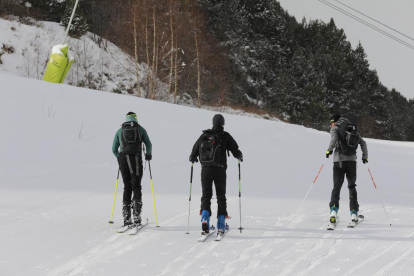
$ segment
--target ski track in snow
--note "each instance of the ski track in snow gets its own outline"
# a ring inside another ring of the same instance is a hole
[[[134,247],[145,244],[149,244],[158,240],[160,235],[155,232],[148,231],[148,227],[154,226],[154,222],[152,225],[149,224],[142,229],[134,236],[128,236],[127,233],[116,233],[110,238],[101,244],[92,249],[86,253],[81,255],[61,266],[55,269],[47,275],[76,275],[84,269],[84,264],[92,263],[109,256],[115,251],[118,256],[129,250],[124,248],[124,246],[134,242]],[[183,213],[172,218],[164,222],[165,226],[188,214]],[[166,234],[162,235],[166,237]]]
[[[0,229],[0,244],[1,274],[18,276],[23,275],[141,275],[292,275],[321,276],[414,275],[414,209],[412,205],[414,190],[410,182],[413,178],[414,143],[401,143],[367,139],[374,176],[382,199],[393,226],[389,225],[365,166],[358,168],[358,195],[365,220],[354,229],[349,229],[348,191],[343,187],[340,214],[341,218],[335,230],[327,232],[328,216],[328,203],[332,186],[332,170],[325,168],[297,216],[292,214],[298,206],[319,166],[320,156],[329,140],[329,134],[298,126],[226,114],[227,129],[236,139],[246,157],[241,171],[243,188],[242,219],[243,233],[239,232],[238,176],[237,163],[231,156],[227,173],[228,212],[234,218],[228,221],[230,230],[221,242],[215,242],[212,235],[203,244],[197,241],[200,232],[199,201],[201,194],[199,164],[194,167],[193,203],[190,215],[189,236],[187,234],[189,164],[186,157],[202,129],[210,127],[213,112],[142,99],[19,78],[0,74],[1,92],[0,126],[8,134],[1,136],[3,148],[0,157],[0,215],[2,222]],[[112,209],[113,191],[118,163],[110,151],[113,136],[128,111],[138,111],[140,120],[148,132],[154,145],[153,174],[160,228],[155,227],[152,198],[148,170],[144,171],[143,188],[144,216],[150,218],[149,223],[135,236],[115,233],[121,222],[122,183],[120,179],[114,219],[117,223],[109,228],[107,222]],[[53,106],[57,113],[53,119],[42,111]],[[90,141],[78,139],[80,126],[86,137],[96,137]],[[301,153],[301,159],[291,153],[293,148]],[[212,205],[215,221],[216,203],[213,198]],[[168,137],[168,144],[164,133],[180,133]],[[305,136],[309,144],[302,143]]]
[[[388,270],[398,263],[402,257],[409,254],[414,249],[414,245],[402,244],[402,242],[400,241],[393,242],[395,243],[385,245],[380,251],[374,254],[370,254],[370,257],[359,264],[345,274],[346,276],[353,275],[354,272],[361,269],[368,264],[370,264],[376,261],[386,254],[391,254],[395,255],[394,261],[386,265],[375,272],[375,275],[382,275]],[[402,238],[403,239],[409,238],[414,236],[414,232],[407,235]]]
[[[402,236],[400,241],[384,244],[378,252],[369,246],[375,246],[375,242],[369,239],[365,241],[361,240],[360,244],[372,253],[363,261],[352,261],[353,265],[345,271],[330,267],[323,269],[325,262],[336,256],[344,242],[356,243],[345,237],[353,230],[357,236],[364,224],[370,223],[368,219],[353,229],[347,229],[347,221],[340,221],[336,229],[328,232],[325,228],[327,220],[324,215],[318,215],[319,219],[324,217],[326,221],[321,223],[320,219],[310,221],[303,216],[295,217],[291,215],[277,218],[273,225],[269,224],[269,218],[264,224],[270,226],[260,230],[260,235],[252,229],[245,229],[241,235],[235,226],[221,242],[215,242],[213,236],[208,238],[204,243],[197,242],[197,230],[191,229],[192,234],[176,233],[174,235],[182,235],[192,240],[181,247],[180,254],[171,259],[156,275],[188,275],[204,266],[207,272],[202,275],[251,275],[258,271],[262,274],[273,273],[277,275],[317,275],[322,271],[328,271],[333,275],[359,275],[363,271],[372,271],[372,264],[375,263],[377,268],[374,275],[388,275],[402,259],[406,258],[414,253],[414,244],[403,242],[414,236],[414,232]],[[123,234],[115,234],[94,248],[56,268],[46,275],[81,275],[89,273],[87,268],[102,261],[113,259],[112,255],[121,256],[129,251],[138,249],[146,244],[157,243],[167,243],[171,238],[168,232],[160,232],[150,226],[146,226],[135,236],[131,238]],[[232,251],[224,258],[226,265],[217,269],[213,267],[209,271],[209,265],[203,262],[203,258],[212,255],[221,255],[223,250]],[[163,222],[163,228],[175,227],[186,220],[188,214],[181,213]],[[396,257],[394,261],[385,264],[380,259],[390,254]],[[365,209],[368,216],[372,213],[372,209]],[[191,214],[197,213],[199,209],[192,209]],[[307,232],[308,228],[316,231]],[[305,229],[301,228],[306,225]]]
[[[142,239],[139,234],[145,231],[148,225],[141,229],[137,235],[131,237],[126,234],[128,233],[116,233],[111,237],[107,240],[103,242],[99,245],[93,248],[84,254],[80,255],[74,259],[70,260],[65,264],[55,269],[47,275],[76,275],[80,273],[84,270],[84,266],[90,263],[94,263],[101,259],[105,259],[106,256],[110,258],[112,254],[119,255],[123,254],[126,250],[127,252],[129,244],[133,242],[135,247],[137,246],[155,241],[157,238],[157,233],[145,233],[145,239]]]
[[[263,240],[259,239],[258,241],[251,243],[250,242],[246,249],[240,252],[236,258],[231,262],[228,263],[224,268],[221,275],[234,275],[237,271],[237,274],[241,275],[245,275],[253,271],[256,267],[260,265],[261,261],[256,259],[257,258],[261,259],[266,256],[272,251],[271,246],[277,246],[286,239],[277,239],[281,233],[275,235],[275,231],[264,231],[261,237],[264,238]],[[278,227],[282,227],[284,226],[279,217],[274,226]],[[267,239],[271,239],[270,241],[266,241]],[[291,221],[288,225],[293,222]]]

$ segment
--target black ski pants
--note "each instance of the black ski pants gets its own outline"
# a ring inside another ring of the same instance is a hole
[[[357,211],[359,210],[359,206],[357,198],[356,184],[357,172],[357,161],[342,161],[342,166],[340,166],[340,162],[334,162],[333,171],[333,188],[331,196],[331,200],[329,204],[330,207],[335,205],[339,208],[340,193],[344,180],[345,174],[347,179],[349,192],[349,197],[350,201],[349,206],[351,210],[355,209]]]
[[[201,210],[208,210],[212,215],[211,208],[211,199],[213,195],[213,182],[214,182],[216,193],[218,207],[218,211],[217,216],[222,215],[227,216],[226,189],[226,169],[222,167],[211,167],[203,166],[201,173],[202,194],[201,201]]]
[[[141,183],[143,172],[143,168],[142,157],[138,155],[138,174],[137,176],[136,160],[135,155],[129,155],[129,162],[126,154],[120,153],[118,160],[119,166],[123,180],[124,184],[123,203],[127,205],[131,205],[131,197],[133,201],[142,202],[142,190]]]

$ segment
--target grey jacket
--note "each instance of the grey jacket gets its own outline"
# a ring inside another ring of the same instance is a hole
[[[336,127],[331,128],[330,132],[331,136],[330,145],[329,143],[328,151],[331,151],[335,149],[333,157],[333,162],[351,161],[355,161],[356,162],[357,157],[356,153],[355,155],[348,155],[340,154],[338,126],[334,126]],[[368,152],[367,145],[363,138],[361,136],[360,138],[359,145],[361,146],[362,152],[362,159],[368,159]],[[338,120],[338,124],[342,123],[343,122],[351,122],[346,118],[342,117]]]

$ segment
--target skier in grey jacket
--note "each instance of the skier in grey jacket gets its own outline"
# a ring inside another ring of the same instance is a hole
[[[347,115],[341,116],[340,114],[336,114],[331,117],[330,123],[331,131],[330,129],[331,138],[328,149],[326,152],[326,158],[333,154],[333,160],[334,164],[333,169],[333,188],[329,205],[331,210],[331,217],[330,219],[331,223],[336,223],[337,214],[339,207],[340,193],[344,180],[345,174],[348,182],[350,205],[351,219],[356,221],[358,217],[359,206],[357,198],[356,184],[357,170],[357,159],[356,150],[359,144],[362,150],[362,161],[364,164],[368,162],[368,152],[367,145],[363,138],[358,134],[353,137],[356,146],[352,148],[344,145],[345,142],[340,137],[341,125],[344,124],[343,127],[348,126],[346,130],[348,134],[352,132],[349,128],[353,129],[354,125],[347,117],[352,115]],[[356,125],[355,127],[355,131],[356,133]]]

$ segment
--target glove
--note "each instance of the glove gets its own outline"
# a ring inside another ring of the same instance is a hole
[[[150,154],[146,154],[145,156],[145,160],[148,161],[152,160],[152,155]]]
[[[243,162],[243,155],[240,151],[240,155],[238,159],[240,162]]]
[[[194,157],[190,156],[189,159],[190,162],[193,163],[197,163],[198,161],[197,157]]]
[[[369,158],[368,160],[368,158],[364,159],[363,157],[362,161],[364,164],[368,163]]]
[[[330,154],[331,156],[333,152],[332,150],[328,151],[327,149],[326,154],[326,158],[329,158]]]

